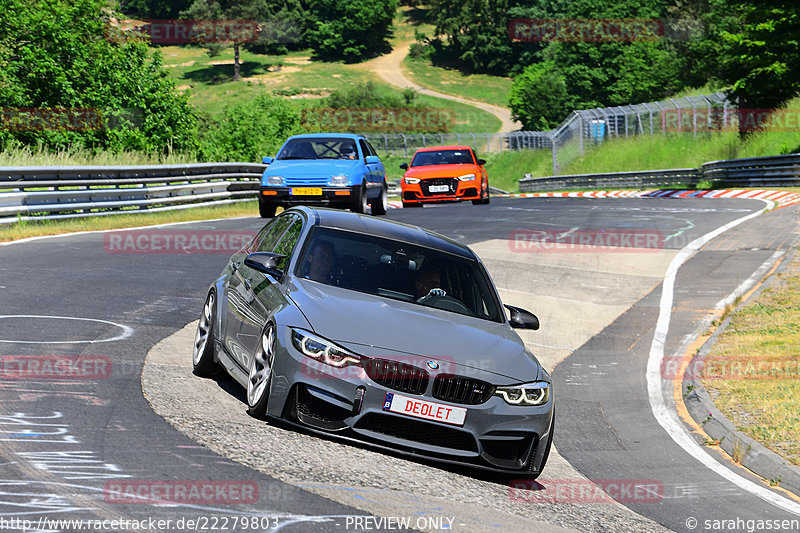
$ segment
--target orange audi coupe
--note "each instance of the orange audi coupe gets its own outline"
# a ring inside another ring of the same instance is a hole
[[[403,163],[400,167],[406,170],[401,185],[403,207],[417,207],[427,203],[450,201],[472,200],[473,204],[488,204],[490,200],[489,196],[488,175],[484,168],[485,160],[477,159],[472,149],[467,146],[438,146],[422,148],[416,151],[410,164]]]

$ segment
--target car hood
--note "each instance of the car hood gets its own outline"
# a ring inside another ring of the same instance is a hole
[[[523,341],[508,325],[461,315],[446,311],[330,286],[294,277],[289,284],[289,296],[297,305],[316,333],[362,355],[387,357],[419,366],[432,359],[440,363],[440,371],[450,371],[487,379],[492,375],[505,377],[504,384],[537,381],[545,375],[537,359],[526,350]]]
[[[263,175],[283,175],[294,176],[323,175],[328,176],[340,173],[347,174],[355,171],[361,167],[361,161],[357,160],[327,159],[329,160],[276,160],[271,163],[265,171]]]
[[[478,176],[480,171],[476,165],[470,164],[451,164],[447,165],[436,165],[413,167],[409,168],[405,173],[405,177],[412,177],[422,179],[436,177],[457,177],[463,175],[472,173]]]

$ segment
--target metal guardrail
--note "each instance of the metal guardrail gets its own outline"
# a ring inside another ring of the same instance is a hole
[[[538,178],[527,177],[519,180],[520,192],[533,192],[572,189],[584,189],[630,187],[638,188],[651,187],[696,187],[700,181],[708,181],[712,186],[727,187],[783,187],[800,185],[800,154],[729,160],[709,162],[696,169],[692,168],[627,172],[554,176]]]
[[[242,163],[207,163],[199,164],[106,167],[102,166],[81,167],[77,166],[57,167],[0,167],[0,224],[32,219],[53,219],[114,214],[133,211],[155,211],[238,202],[257,196],[261,176],[266,166],[262,164]]]
[[[105,166],[25,167],[0,167],[0,224],[16,222],[20,220],[73,218],[145,211],[160,211],[241,202],[257,197],[261,176],[267,165],[248,163],[207,163],[201,164],[109,167]],[[388,194],[396,194],[398,186],[397,182],[388,182]]]

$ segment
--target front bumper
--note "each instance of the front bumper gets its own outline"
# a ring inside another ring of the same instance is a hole
[[[368,443],[377,447],[410,455],[508,473],[539,473],[550,437],[554,401],[552,391],[548,402],[540,406],[525,407],[508,405],[499,396],[490,396],[485,402],[475,405],[444,401],[433,396],[432,391],[436,375],[433,371],[423,393],[416,394],[386,386],[370,378],[362,366],[338,369],[317,363],[297,352],[285,339],[275,363],[269,416],[285,419],[316,431]],[[383,410],[384,402],[388,392],[427,401],[468,409],[462,426],[422,419]]]
[[[477,179],[463,182],[455,179],[448,179],[436,178],[432,180],[422,180],[418,183],[414,184],[407,184],[404,179],[401,184],[402,194],[402,200],[407,203],[424,202],[446,202],[472,200],[476,200],[481,199],[481,180]],[[429,191],[431,183],[439,185],[449,184],[449,190],[445,192],[433,192]]]
[[[337,205],[344,205],[348,206],[354,204],[362,186],[334,187],[325,186],[321,187],[316,186],[302,187],[266,187],[262,186],[259,193],[260,201],[267,203],[281,206],[304,205],[320,205],[324,206]],[[310,192],[314,194],[303,194]]]

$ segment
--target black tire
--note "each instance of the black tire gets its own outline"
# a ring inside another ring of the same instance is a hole
[[[377,199],[373,200],[370,204],[371,210],[372,215],[376,216],[380,215],[384,215],[387,213],[388,203],[388,193],[387,188],[385,184],[381,185],[381,191]]]
[[[351,211],[362,214],[366,214],[368,210],[367,191],[366,186],[362,185],[357,195],[351,208]]]
[[[220,369],[215,360],[214,333],[214,325],[216,318],[216,296],[214,291],[210,291],[206,299],[200,319],[195,337],[193,356],[193,371],[196,375],[204,377],[210,377],[216,375]]]
[[[264,199],[259,199],[259,213],[261,218],[273,218],[275,215],[278,206],[275,204],[269,203],[263,200]]]
[[[248,413],[255,418],[264,418],[267,409],[271,386],[272,371],[275,358],[275,327],[269,322],[261,335],[259,345],[250,362],[247,391]]]
[[[490,195],[488,187],[488,183],[487,182],[485,190],[482,190],[481,199],[472,200],[473,205],[484,205],[490,203]]]

